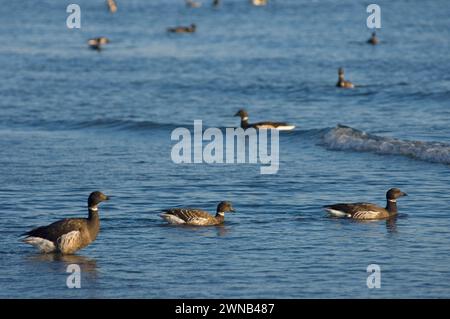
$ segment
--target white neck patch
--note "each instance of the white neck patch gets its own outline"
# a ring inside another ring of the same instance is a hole
[[[98,207],[96,206],[92,206],[94,207],[89,207],[89,210],[96,212],[98,211]]]
[[[394,199],[388,199],[389,203],[390,202],[396,203],[396,200]]]
[[[243,121],[247,121],[248,119],[248,117],[243,117],[242,119]]]
[[[221,216],[224,216],[224,212],[218,212],[217,214]]]

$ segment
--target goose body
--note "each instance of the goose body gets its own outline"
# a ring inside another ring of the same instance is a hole
[[[102,46],[110,42],[108,38],[104,37],[96,37],[98,38],[93,38],[89,40],[88,39],[88,44],[91,49],[98,50],[98,51],[102,49]]]
[[[235,116],[239,116],[241,119],[241,128],[245,129],[249,128],[262,129],[268,129],[287,130],[291,130],[295,128],[295,125],[283,122],[273,122],[269,121],[254,123],[250,124],[248,121],[248,114],[245,110],[241,109],[235,115]]]
[[[339,68],[338,73],[338,81],[336,85],[337,87],[344,88],[353,88],[355,87],[353,83],[344,79],[344,72],[343,68]]]
[[[367,41],[369,44],[376,45],[379,43],[379,39],[377,37],[375,32],[373,32],[370,39]]]
[[[170,224],[187,225],[200,226],[204,226],[219,225],[224,223],[224,216],[225,212],[234,212],[231,203],[225,201],[218,204],[217,211],[216,215],[214,216],[205,211],[199,209],[187,208],[173,208],[165,210],[163,212],[160,216]]]
[[[110,12],[113,13],[115,13],[117,10],[117,5],[114,0],[107,0],[107,4]]]
[[[267,0],[250,0],[251,4],[255,6],[263,6],[267,4]]]
[[[89,196],[88,203],[88,218],[68,218],[60,220],[49,225],[35,228],[23,234],[25,237],[22,242],[35,246],[41,253],[50,253],[55,252],[65,254],[72,254],[81,249],[87,246],[96,239],[98,233],[100,228],[100,223],[98,211],[98,205],[101,201],[108,200],[108,197],[100,192],[94,192]]]
[[[191,0],[186,0],[185,3],[186,1],[186,6],[192,8],[198,8],[202,6],[203,5],[199,2],[198,2]]]
[[[386,219],[391,217],[397,215],[397,207],[396,202],[397,198],[408,195],[396,188],[392,188],[387,192],[386,196],[387,204],[385,208],[376,205],[371,203],[341,203],[330,205],[323,206],[325,210],[331,215],[335,217],[343,217],[361,220]]]
[[[191,25],[187,27],[185,26],[172,27],[167,29],[168,32],[171,33],[192,33],[196,32],[196,26],[195,24],[191,24]]]

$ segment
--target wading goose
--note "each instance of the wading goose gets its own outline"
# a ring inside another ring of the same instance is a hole
[[[363,220],[380,219],[384,219],[392,217],[397,215],[397,207],[396,202],[397,198],[408,195],[397,188],[391,188],[386,194],[387,203],[386,208],[383,208],[371,203],[342,203],[331,205],[324,206],[324,209],[330,214],[336,217],[345,217],[355,219]]]
[[[171,33],[192,33],[196,32],[196,25],[194,24],[192,24],[188,27],[183,26],[168,28],[167,31]]]
[[[354,88],[354,84],[352,82],[344,80],[344,72],[343,68],[339,68],[338,71],[338,81],[336,85],[337,87],[346,88]]]
[[[239,116],[241,119],[241,128],[245,129],[250,128],[254,128],[258,129],[263,128],[268,129],[287,130],[291,130],[295,128],[295,125],[290,124],[282,122],[261,122],[250,124],[248,122],[249,116],[248,118],[248,114],[244,109],[240,109],[235,115],[235,116]]]
[[[98,50],[98,51],[102,49],[102,46],[110,42],[108,38],[104,37],[97,37],[99,38],[95,38],[88,40],[88,44],[91,49]]]
[[[367,41],[369,44],[376,45],[379,43],[379,40],[376,35],[376,32],[373,32],[370,39]]]
[[[69,218],[57,221],[49,225],[36,228],[21,235],[26,236],[23,241],[36,247],[43,253],[48,253],[55,252],[65,254],[71,254],[85,247],[95,240],[99,231],[100,223],[98,209],[98,204],[110,198],[97,190],[91,193],[88,199],[88,218]]]
[[[207,212],[198,209],[184,208],[175,208],[164,210],[160,216],[165,220],[171,224],[182,224],[187,225],[202,226],[219,225],[224,223],[224,216],[225,212],[234,212],[231,202],[227,201],[223,201],[218,204],[217,209],[216,215],[213,216]]]

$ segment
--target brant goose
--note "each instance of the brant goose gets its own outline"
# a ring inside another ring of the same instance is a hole
[[[234,116],[239,116],[241,119],[241,128],[245,129],[250,128],[254,128],[258,129],[263,128],[268,129],[287,130],[291,130],[295,128],[295,125],[290,124],[282,122],[260,122],[252,124],[248,124],[248,114],[244,109],[240,109]]]
[[[373,45],[377,45],[379,42],[379,40],[376,35],[376,32],[373,32],[370,39],[366,42]]]
[[[385,219],[397,215],[397,207],[396,202],[397,198],[408,195],[397,188],[391,188],[386,194],[387,203],[386,208],[383,208],[371,203],[342,203],[331,205],[324,206],[325,210],[332,215],[338,217],[346,217],[354,219],[364,220],[379,219]]]
[[[198,2],[191,0],[186,0],[185,2],[187,7],[193,8],[197,8],[201,7],[202,4],[199,2]]]
[[[217,207],[217,211],[215,216],[210,215],[209,213],[198,209],[182,208],[175,208],[164,210],[160,216],[165,220],[171,224],[181,224],[199,226],[206,226],[224,224],[224,216],[225,212],[234,212],[231,202],[227,201],[221,201]]]
[[[102,46],[110,42],[108,38],[104,37],[98,37],[96,38],[95,38],[88,40],[88,44],[91,49],[100,51],[102,48]]]
[[[263,6],[267,4],[267,0],[250,0],[251,3],[255,6]]]
[[[167,31],[173,33],[192,33],[196,32],[196,26],[195,24],[191,24],[189,27],[181,26],[168,28]]]
[[[36,228],[21,235],[27,237],[22,240],[26,243],[37,247],[41,252],[46,253],[56,252],[64,254],[72,254],[78,250],[84,248],[96,239],[100,226],[98,210],[97,204],[110,198],[97,190],[91,193],[88,199],[88,218],[69,218],[57,221],[49,225]]]
[[[349,81],[346,81],[344,78],[344,72],[343,68],[339,68],[338,70],[338,74],[339,76],[338,81],[336,85],[337,87],[346,88],[354,88],[354,84]]]
[[[115,13],[117,10],[117,6],[114,0],[107,0],[107,4],[110,12],[113,13]]]

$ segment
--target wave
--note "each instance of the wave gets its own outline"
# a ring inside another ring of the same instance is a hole
[[[172,129],[182,125],[171,124],[169,123],[162,123],[151,121],[147,121],[127,119],[101,118],[97,119],[76,121],[66,120],[41,120],[43,119],[35,120],[9,120],[5,126],[31,127],[52,130],[68,130],[91,129],[129,130],[140,130],[165,129],[165,128]],[[4,123],[0,123],[1,126]]]
[[[379,154],[400,155],[424,161],[436,163],[450,164],[450,144],[438,142],[411,141],[379,136],[371,134],[347,126],[340,125],[331,129],[323,135],[322,142],[328,149],[346,151],[346,150],[362,152],[370,152]]]

